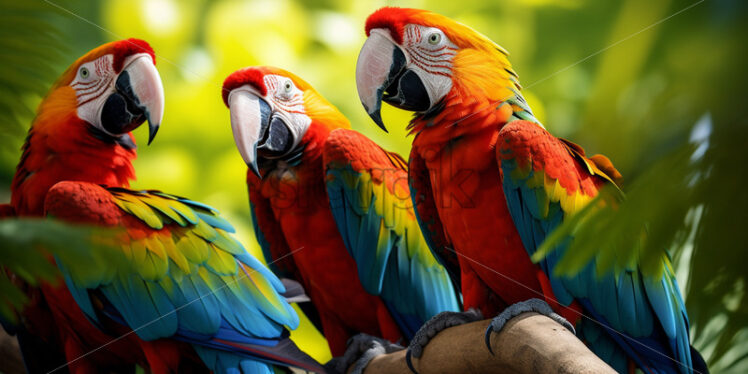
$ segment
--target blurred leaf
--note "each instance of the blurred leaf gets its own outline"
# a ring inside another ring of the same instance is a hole
[[[748,304],[745,297],[748,256],[746,249],[748,220],[743,209],[748,206],[748,201],[744,189],[748,182],[748,174],[737,171],[748,164],[748,154],[742,144],[748,135],[745,119],[729,122],[712,123],[711,116],[705,115],[694,128],[689,142],[648,167],[628,188],[625,202],[601,206],[598,202],[610,199],[609,192],[603,191],[599,197],[577,214],[564,222],[541,246],[539,258],[555,249],[569,238],[573,237],[565,256],[554,271],[566,275],[574,275],[595,256],[610,260],[597,262],[599,271],[620,271],[630,263],[639,263],[646,274],[657,276],[662,269],[661,259],[666,249],[671,249],[676,265],[687,255],[688,275],[686,303],[698,348],[709,347],[708,364],[734,368],[738,362],[723,359],[731,348],[741,346],[748,331]],[[718,315],[726,318],[719,334],[706,341],[697,339],[702,332]],[[747,360],[745,355],[733,359]]]
[[[540,259],[572,235],[574,239],[567,253],[554,270],[557,274],[572,275],[579,271],[597,255],[604,260],[597,263],[599,271],[622,271],[633,262],[641,264],[645,274],[656,276],[661,274],[663,248],[669,247],[681,231],[686,229],[684,218],[693,199],[693,188],[689,186],[689,177],[692,173],[688,166],[693,146],[687,145],[653,165],[631,184],[624,201],[617,202],[618,191],[613,188],[603,189],[595,200],[565,222],[542,244],[534,260]]]
[[[62,17],[58,9],[43,1],[24,1],[0,0],[0,66],[0,168],[0,180],[10,180],[20,147],[29,124],[34,115],[36,103],[44,95],[59,73],[59,64],[69,46],[65,41],[64,35],[58,22]],[[67,0],[58,1],[64,4]]]
[[[694,184],[694,201],[698,218],[693,235],[692,251],[688,263],[690,267],[686,300],[692,324],[698,331],[705,328],[713,319],[724,315],[726,322],[709,362],[715,368],[737,365],[730,362],[728,351],[732,348],[748,351],[748,301],[745,294],[748,277],[748,246],[748,216],[745,212],[748,205],[748,195],[744,192],[748,182],[748,176],[743,167],[748,164],[748,153],[745,148],[745,140],[748,136],[748,121],[743,113],[735,111],[715,113],[715,128],[696,172]],[[742,355],[743,370],[748,369],[748,357]],[[676,255],[686,256],[681,252],[686,246],[680,246]]]
[[[51,219],[33,218],[0,220],[0,240],[3,244],[0,248],[0,264],[24,282],[34,286],[43,281],[52,282],[58,280],[60,273],[54,263],[49,260],[55,255],[61,262],[83,268],[100,266],[113,252],[112,247],[104,244],[112,238],[110,231],[99,228],[72,225]],[[6,272],[0,270],[0,316],[15,321],[14,310],[19,310],[25,303],[26,297],[11,281]]]
[[[61,31],[50,20],[50,16],[56,13],[54,8],[41,1],[30,1],[22,2],[7,0],[1,0],[0,25],[0,80],[0,95],[4,98],[0,102],[0,126],[6,127],[1,134],[7,135],[6,131],[9,130],[16,134],[24,132],[29,124],[19,121],[19,117],[27,117],[30,109],[24,99],[29,94],[44,95],[50,83],[54,81],[58,73],[55,68],[55,59],[61,58],[64,45]]]

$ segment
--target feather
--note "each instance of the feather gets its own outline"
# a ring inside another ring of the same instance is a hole
[[[460,310],[453,285],[445,270],[434,257],[420,232],[407,187],[403,182],[407,176],[400,158],[386,152],[368,139],[353,131],[339,129],[333,131],[328,138],[323,152],[326,169],[325,181],[333,215],[346,248],[356,262],[359,278],[367,292],[380,296],[403,333],[409,338],[421,324],[439,312]]]
[[[662,361],[661,356],[674,356],[681,361],[690,362],[687,323],[683,309],[675,307],[673,300],[681,300],[678,287],[665,276],[660,279],[649,279],[643,276],[636,264],[619,273],[597,274],[598,263],[607,259],[598,254],[573,277],[554,275],[553,270],[568,249],[568,243],[574,238],[570,237],[538,259],[538,263],[549,279],[555,295],[562,304],[575,300],[583,306],[584,312],[612,329],[605,329],[604,335],[600,335],[599,326],[582,322],[581,335],[595,341],[590,346],[595,353],[619,370],[625,367],[626,356],[636,361],[638,366],[654,372],[666,372],[681,371],[670,361]],[[588,160],[580,146],[553,137],[535,124],[522,121],[515,121],[508,124],[500,131],[496,156],[503,174],[503,188],[510,214],[528,253],[532,256],[541,244],[562,222],[589,204],[600,186],[612,183],[612,178],[602,175],[594,160]],[[600,159],[600,163],[610,172],[614,170],[608,161]],[[660,338],[656,324],[662,327],[667,339]],[[665,261],[663,268],[668,269]]]
[[[231,254],[220,249],[213,245],[212,246],[211,254],[205,264],[210,270],[218,274],[225,275],[237,274],[237,264],[235,258]]]
[[[90,299],[90,291],[99,290],[106,315],[132,328],[141,339],[148,340],[167,338],[187,341],[209,350],[220,349],[243,362],[244,367],[253,366],[247,358],[274,361],[279,357],[265,358],[261,354],[215,343],[210,340],[222,336],[230,336],[236,340],[257,338],[280,339],[285,325],[295,327],[299,324],[298,316],[280,295],[283,290],[281,281],[249,254],[239,242],[228,233],[234,229],[217,212],[204,205],[154,191],[131,191],[119,188],[110,191],[96,185],[80,184],[82,188],[91,199],[74,201],[66,209],[76,209],[90,215],[83,218],[99,223],[101,212],[118,217],[115,221],[125,226],[126,233],[116,249],[122,256],[108,256],[111,265],[91,269],[75,263],[58,262],[74,298],[88,316],[95,321],[100,312]],[[89,206],[90,201],[101,202],[104,206]]]
[[[183,227],[187,225],[187,221],[180,215],[175,211],[174,211],[168,203],[162,199],[156,198],[154,197],[144,198],[143,201],[144,203],[157,210],[162,214],[168,217],[172,221]]]

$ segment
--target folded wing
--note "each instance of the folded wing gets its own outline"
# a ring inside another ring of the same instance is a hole
[[[250,254],[232,235],[234,228],[209,206],[157,191],[134,191],[118,188],[107,189],[93,184],[76,182],[60,182],[52,188],[47,197],[45,207],[47,214],[64,220],[115,228],[114,237],[102,237],[110,251],[96,268],[57,260],[67,285],[80,307],[95,324],[104,316],[129,326],[142,339],[174,338],[192,343],[203,360],[226,363],[228,351],[270,363],[303,367],[315,370],[300,352],[285,354],[279,351],[287,335],[283,327],[296,328],[299,322],[298,316],[279,294],[285,290],[280,280]]]
[[[631,264],[625,271],[597,273],[597,256],[574,277],[558,276],[553,273],[554,267],[567,251],[569,240],[563,245],[540,260],[539,264],[549,278],[557,301],[566,306],[576,299],[583,307],[586,314],[599,322],[582,319],[581,334],[595,352],[618,370],[626,370],[625,358],[621,355],[614,357],[618,346],[646,372],[687,372],[686,367],[692,366],[688,333],[688,319],[669,259],[663,252],[661,277],[644,276],[637,264]],[[511,214],[528,254],[532,256],[546,237],[566,219],[587,205],[603,186],[613,184],[621,177],[605,156],[586,157],[581,147],[553,136],[536,124],[526,121],[514,121],[504,126],[500,133],[496,150],[501,169],[503,188]]]
[[[433,256],[422,234],[414,213],[409,190],[406,162],[399,156],[384,150],[363,135],[351,130],[339,129],[333,131],[328,138],[324,151],[324,161],[326,168],[326,183],[332,211],[346,247],[358,266],[359,277],[365,289],[370,293],[381,296],[406,336],[410,338],[425,321],[441,311],[458,311],[459,307],[453,285],[446,271]]]

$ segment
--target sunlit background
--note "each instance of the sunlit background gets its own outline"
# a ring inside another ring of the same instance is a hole
[[[725,128],[723,146],[744,155],[746,128],[746,3],[742,1],[597,0],[415,1],[280,0],[226,1],[124,0],[88,1],[51,0],[17,3],[3,0],[0,83],[4,86],[0,100],[0,203],[9,201],[9,187],[33,110],[48,86],[77,57],[103,42],[132,37],[146,39],[155,50],[167,98],[164,119],[154,143],[147,147],[145,126],[135,132],[140,148],[135,166],[138,178],[132,187],[158,189],[216,206],[236,227],[241,240],[256,256],[261,257],[252,232],[245,181],[246,168],[234,146],[227,112],[220,95],[222,80],[234,70],[251,65],[274,65],[291,71],[305,79],[349,117],[354,128],[386,147],[407,156],[411,141],[404,130],[410,115],[385,106],[383,116],[391,133],[380,131],[364,113],[357,97],[354,78],[356,57],[365,37],[363,28],[367,15],[385,4],[425,8],[467,23],[507,49],[533,111],[553,134],[579,142],[590,154],[605,153],[625,176],[627,187],[664,158],[688,145],[692,128],[701,118],[707,135]],[[703,212],[726,212],[717,225],[723,232],[706,248],[694,237],[675,249],[680,283],[687,296],[697,343],[716,371],[746,371],[748,308],[744,300],[746,267],[746,198],[739,187],[746,186],[746,165],[729,153],[721,159],[734,160],[734,173],[716,182],[723,190],[700,192],[706,195],[716,194],[716,209],[690,195],[682,211],[700,217]],[[306,322],[292,337],[316,358],[325,361],[331,356],[322,337]],[[698,267],[700,283],[688,283]],[[703,227],[692,224],[686,232],[703,232]],[[36,57],[46,59],[37,65],[24,65]],[[19,29],[20,20],[30,20],[29,29]],[[675,224],[683,224],[684,217],[674,217]],[[671,196],[654,196],[655,200],[667,200]],[[34,45],[20,43],[23,36]]]

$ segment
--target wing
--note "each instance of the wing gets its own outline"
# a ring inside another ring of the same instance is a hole
[[[646,372],[672,371],[684,369],[668,358],[672,357],[690,367],[691,363],[687,316],[669,259],[663,254],[663,272],[660,278],[644,276],[636,263],[621,272],[596,273],[597,257],[574,277],[560,277],[553,274],[554,267],[568,247],[568,240],[565,245],[549,254],[538,263],[548,276],[558,301],[566,305],[577,299],[588,314],[605,325],[606,339],[600,340],[601,325],[583,321],[582,334],[596,353],[608,362],[617,362],[611,355],[614,349],[613,340]],[[599,189],[620,179],[620,175],[604,156],[586,157],[583,150],[577,145],[554,137],[539,126],[527,121],[512,121],[500,131],[497,147],[497,158],[501,166],[503,188],[511,215],[528,253],[531,257],[543,241],[561,222],[581,209],[595,197]],[[626,369],[625,362],[618,361],[618,371]],[[608,329],[626,334],[626,337]]]
[[[272,351],[284,344],[284,326],[295,329],[299,322],[298,316],[278,293],[285,291],[279,279],[250,254],[232,235],[234,228],[214,210],[206,205],[156,191],[133,191],[117,188],[106,189],[89,183],[62,182],[55,185],[48,193],[45,204],[45,213],[67,221],[119,228],[114,238],[101,236],[111,249],[98,266],[82,266],[74,262],[58,261],[67,285],[79,306],[95,324],[104,316],[129,326],[142,339],[174,338],[194,344],[201,355],[223,351],[238,352],[267,362],[298,366],[303,365]]]
[[[461,289],[461,277],[459,261],[453,245],[446,236],[433,196],[430,177],[425,161],[420,156],[414,148],[410,155],[408,176],[412,202],[415,208],[414,212],[424,237],[433,255],[448,272],[452,281],[458,289]]]
[[[303,283],[303,276],[296,265],[279,223],[275,218],[268,199],[262,197],[261,190],[262,180],[249,170],[247,176],[247,183],[249,191],[250,207],[255,236],[263,252],[264,257],[270,268],[277,275]],[[322,332],[322,326],[319,314],[312,302],[306,301],[297,304],[318,330]]]
[[[408,187],[405,161],[396,154],[387,152],[367,138],[353,130],[337,129],[330,134],[324,148],[324,163],[326,167],[326,183],[332,211],[346,247],[358,266],[359,277],[365,289],[372,294],[381,296],[408,339],[427,320],[439,312],[460,310],[454,289],[446,270],[439,264],[431,253],[415,218]]]

